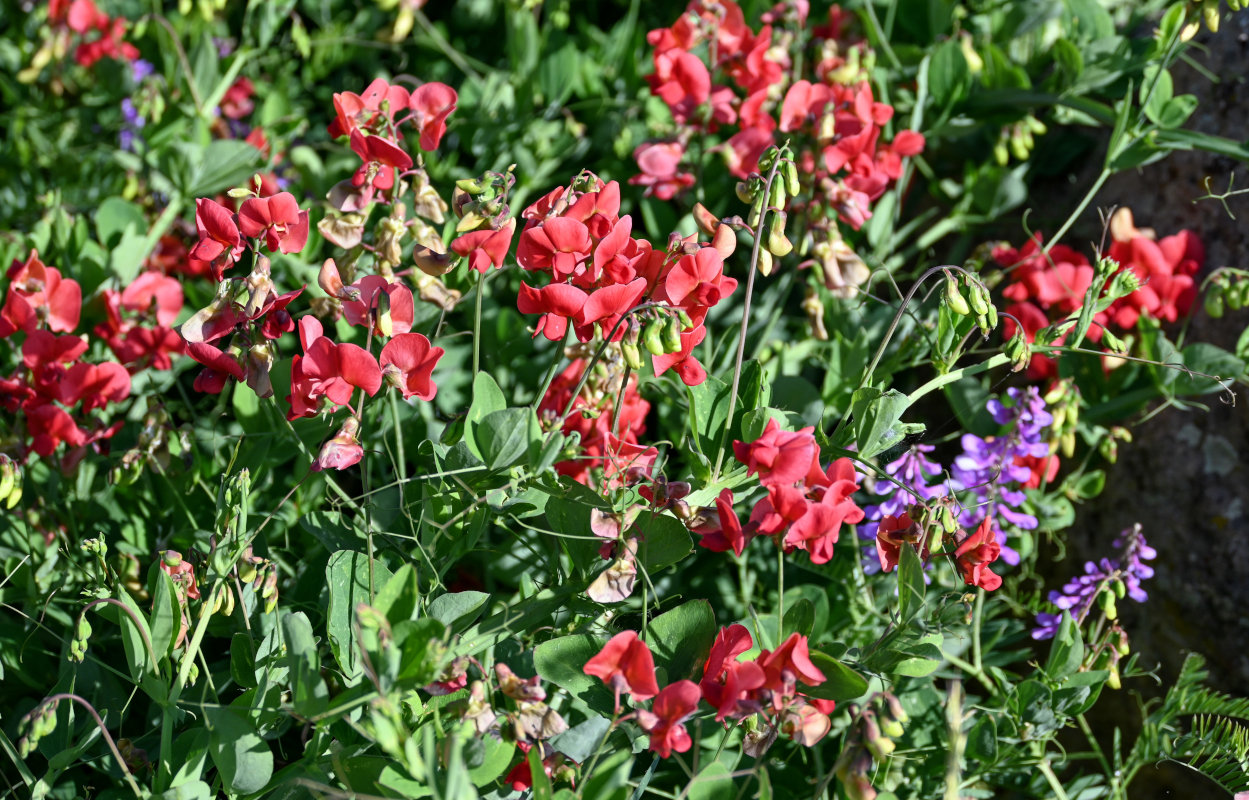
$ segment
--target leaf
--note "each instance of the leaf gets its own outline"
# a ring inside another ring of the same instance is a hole
[[[655,572],[680,561],[692,552],[693,546],[692,539],[686,527],[673,517],[663,514],[655,514],[644,512],[637,518],[634,528],[641,533],[639,555],[641,563],[648,572]]]
[[[929,93],[937,109],[945,109],[964,97],[971,82],[972,76],[966,59],[958,42],[952,39],[936,47],[931,56],[928,70],[929,80]]]
[[[551,745],[574,762],[583,763],[598,750],[600,744],[611,727],[611,721],[606,717],[595,715],[551,739]]]
[[[180,628],[182,615],[171,576],[163,570],[157,569],[153,598],[153,606],[150,619],[150,626],[152,648],[157,658],[162,660],[171,654],[176,635]]]
[[[786,635],[797,633],[810,638],[813,628],[816,614],[814,605],[808,599],[801,599],[786,610],[783,620],[783,628]]]
[[[861,675],[834,658],[820,651],[810,650],[811,661],[826,677],[825,682],[818,687],[805,687],[802,693],[817,698],[841,702],[854,699],[863,695],[868,690],[868,680]]]
[[[705,600],[692,600],[656,617],[650,622],[644,638],[654,654],[656,666],[665,668],[669,682],[691,677],[702,667],[713,643],[717,632],[714,615],[710,603]]]
[[[175,786],[157,795],[152,795],[152,800],[212,800],[213,796],[212,789],[208,784],[198,780],[193,780]]]
[[[689,785],[686,794],[689,800],[733,800],[737,795],[734,785],[732,773],[727,765],[719,761],[712,761],[695,776]]]
[[[375,609],[386,616],[389,623],[394,626],[400,622],[417,619],[421,596],[415,568],[406,562],[379,590],[372,605]]]
[[[514,743],[486,735],[482,740],[484,744],[484,755],[480,764],[469,770],[469,777],[473,784],[480,787],[492,784],[506,773],[510,767],[515,753],[516,747]]]
[[[583,702],[592,710],[611,715],[614,705],[614,693],[598,678],[585,674],[584,665],[601,650],[607,639],[587,634],[575,634],[549,640],[538,645],[533,652],[534,667],[543,680],[555,684]]]
[[[509,466],[526,453],[529,445],[530,419],[535,413],[529,408],[508,408],[488,413],[477,426],[474,436],[482,459],[491,470],[498,470]]]
[[[132,229],[135,233],[147,230],[148,224],[141,208],[121,197],[109,197],[102,202],[96,212],[95,219],[98,241],[108,248],[127,231]]]
[[[1228,382],[1239,380],[1245,376],[1246,364],[1240,354],[1235,355],[1215,345],[1207,343],[1196,343],[1184,347],[1181,354],[1184,365],[1192,370],[1216,376]],[[1220,391],[1224,388],[1219,382],[1208,378],[1180,373],[1175,382],[1175,392],[1182,395],[1194,395]]]
[[[901,624],[908,623],[924,605],[925,588],[923,564],[914,548],[905,543],[900,549],[898,573],[899,615]]]
[[[988,715],[983,715],[972,728],[967,737],[966,753],[969,758],[991,764],[997,760],[997,736],[996,725],[992,717]]]
[[[273,773],[274,761],[272,751],[249,721],[232,708],[219,706],[203,706],[202,710],[209,733],[209,754],[220,773],[223,784],[234,794],[251,794],[261,791],[268,783]]]
[[[887,392],[871,387],[862,387],[854,392],[852,403],[857,446],[861,458],[869,458],[886,450],[902,441],[907,435],[922,432],[925,427],[923,423],[901,423],[900,418],[909,405],[909,398],[900,392],[892,389]]]
[[[493,377],[484,371],[477,373],[473,381],[473,399],[465,420],[465,436],[464,441],[473,455],[484,462],[485,460],[480,449],[476,427],[490,414],[507,408],[506,399]]]
[[[326,578],[329,589],[329,604],[326,623],[331,652],[340,666],[349,678],[354,678],[362,673],[352,631],[356,605],[370,602],[370,573],[368,559],[365,554],[349,551],[338,551],[331,556],[326,567]],[[380,587],[392,576],[389,570],[380,561],[373,564],[373,578],[375,586]]]
[[[285,660],[291,685],[291,703],[296,713],[303,717],[311,717],[322,713],[328,706],[329,692],[320,673],[320,660],[311,623],[304,612],[291,612],[281,617],[285,649]]]
[[[1080,628],[1074,621],[1069,611],[1064,609],[1061,622],[1053,640],[1045,668],[1045,674],[1058,682],[1076,672],[1083,663],[1085,649]]]
[[[156,672],[159,667],[155,664],[150,664],[144,637],[151,641],[151,631],[145,616],[128,592],[120,592],[120,601],[129,608],[133,616],[116,609],[97,606],[103,616],[114,619],[120,626],[123,645],[129,669],[132,677],[138,679],[144,671],[145,666]],[[154,570],[160,571],[158,566],[153,566]],[[109,612],[116,612],[114,616]]]
[[[450,627],[460,622],[467,624],[482,610],[490,599],[490,595],[484,592],[468,590],[460,592],[443,594],[431,601],[427,610],[428,615]]]
[[[254,644],[249,634],[241,632],[235,632],[231,638],[230,657],[230,674],[235,683],[245,689],[253,689],[257,687]]]
[[[216,139],[204,149],[197,169],[186,196],[195,197],[211,196],[244,183],[263,163],[260,151],[246,141],[231,139]]]

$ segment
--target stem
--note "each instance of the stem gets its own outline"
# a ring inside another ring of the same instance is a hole
[[[1054,772],[1047,758],[1043,759],[1037,765],[1038,770],[1044,775],[1055,797],[1059,800],[1070,800],[1064,788]]]
[[[1084,715],[1080,714],[1076,718],[1089,743],[1093,753],[1103,770],[1112,787],[1112,797],[1118,797],[1120,792],[1119,779],[1110,765],[1095,737]]]
[[[965,738],[962,732],[963,717],[962,710],[962,687],[960,681],[954,680],[951,685],[946,708],[946,716],[949,740],[946,763],[944,800],[960,800],[961,771],[960,763],[965,743]]]
[[[973,656],[973,665],[977,671],[983,671],[981,644],[981,628],[983,605],[985,590],[979,587],[976,597],[973,614],[972,638]]]
[[[778,545],[777,550],[778,578],[777,633],[777,647],[779,648],[784,640],[784,627],[783,623],[784,613],[784,577],[785,557],[784,548]]]
[[[489,273],[480,273],[475,301],[475,312],[473,332],[473,372],[474,376],[479,372],[480,358],[481,328],[483,297],[485,286]]]
[[[1112,173],[1109,167],[1104,167],[1093,185],[1085,195],[1079,204],[1060,228],[1041,249],[1041,254],[1047,254],[1054,245],[1058,243],[1088,206],[1094,197],[1100,190]]]
[[[749,323],[753,288],[758,266],[765,223],[769,209],[765,209],[760,215],[756,229],[753,231],[754,239],[749,267],[732,382],[730,392],[725,427],[720,440],[712,473],[712,482],[718,480],[728,436],[732,426]],[[764,185],[760,191],[764,192],[765,196],[769,195],[785,152],[783,150],[774,160]]]
[[[158,661],[151,641],[142,623],[133,610],[120,601],[113,598],[101,598],[92,601],[86,605],[80,613],[79,617],[80,621],[92,607],[101,604],[115,605],[131,618],[143,641],[150,659],[153,671],[159,674]]]
[[[136,796],[140,798],[144,797],[143,793],[129,769],[101,718],[92,705],[85,699],[73,693],[59,693],[46,699],[44,703],[55,703],[61,700],[67,700],[75,702],[84,707],[94,720],[112,754],[118,763],[130,787]]]
[[[957,380],[987,371],[1006,364],[1011,361],[1009,356],[999,353],[978,364],[956,370],[936,377],[919,387],[908,396],[908,407],[913,404],[921,397],[931,392]]]

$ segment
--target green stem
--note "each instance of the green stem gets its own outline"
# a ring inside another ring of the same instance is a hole
[[[1064,223],[1042,248],[1042,254],[1047,254],[1053,246],[1060,242],[1062,238],[1068,231],[1092,201],[1108,179],[1112,173],[1109,167],[1104,167],[1096,180],[1076,208],[1068,217]]]
[[[777,550],[778,578],[777,630],[777,647],[779,648],[784,640],[784,578],[785,556],[784,548],[778,545]]]
[[[946,385],[967,377],[981,373],[1009,363],[1011,360],[1009,356],[999,353],[980,363],[967,367],[958,369],[936,377],[919,387],[908,395],[908,408],[912,405],[921,397]]]
[[[99,729],[109,749],[121,768],[123,774],[131,789],[138,798],[143,798],[144,795],[111,736],[99,715],[91,704],[83,698],[73,693],[59,693],[46,699],[44,703],[55,703],[61,700],[68,700],[83,706],[91,716]]]
[[[1047,759],[1042,759],[1037,766],[1038,770],[1043,774],[1055,796],[1059,800],[1069,800],[1067,793],[1056,775]]]
[[[973,614],[973,623],[972,627],[973,665],[977,671],[983,672],[981,641],[981,628],[983,605],[985,590],[982,588],[978,588]]]
[[[473,333],[473,372],[474,376],[480,371],[480,356],[482,309],[485,286],[488,277],[488,273],[480,273],[475,301],[475,311]]]

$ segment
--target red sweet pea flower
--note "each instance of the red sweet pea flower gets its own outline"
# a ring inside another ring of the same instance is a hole
[[[299,210],[297,200],[288,192],[282,192],[270,197],[246,199],[238,212],[238,228],[242,235],[249,238],[265,237],[268,249],[272,252],[295,253],[303,249],[309,233],[308,212]]]
[[[80,363],[69,368],[60,387],[60,401],[68,407],[82,400],[82,410],[84,414],[113,402],[120,402],[130,395],[131,383],[130,375],[123,366],[115,362],[106,362],[99,364]]]
[[[87,443],[87,435],[76,424],[71,416],[64,410],[50,403],[46,403],[25,410],[27,433],[31,436],[31,448],[39,455],[45,457],[50,456],[63,441],[71,447],[78,447]]]
[[[355,416],[347,418],[338,433],[324,444],[310,468],[314,472],[330,469],[343,470],[359,462],[363,456],[363,449],[358,440],[359,420]]]
[[[880,521],[876,536],[876,549],[883,572],[891,572],[899,563],[901,546],[912,546],[918,542],[921,531],[906,513],[899,516],[886,516]]]
[[[423,400],[433,400],[438,388],[432,381],[432,371],[445,351],[441,348],[431,346],[430,342],[424,335],[417,333],[402,333],[392,338],[382,349],[379,360],[384,378],[402,392],[405,399],[415,396]]]
[[[696,711],[701,695],[698,685],[688,680],[683,680],[666,687],[656,695],[650,711],[644,709],[637,711],[637,720],[640,727],[650,734],[650,748],[662,758],[668,758],[673,751],[685,753],[693,744],[682,722]]]
[[[783,692],[787,684],[799,680],[809,686],[818,686],[825,681],[826,677],[810,660],[807,637],[794,632],[774,651],[763,650],[757,661],[764,671],[766,676],[765,687],[775,692]]]
[[[591,256],[593,245],[587,226],[578,220],[562,217],[553,217],[522,232],[517,251],[517,261],[525,270],[551,271],[557,280],[562,280],[584,271],[584,262]]]
[[[145,314],[154,307],[156,321],[159,325],[167,327],[171,325],[180,313],[183,305],[183,292],[179,280],[151,271],[142,273],[120,293],[120,306],[127,310]]]
[[[688,52],[676,49],[654,54],[656,73],[646,77],[654,93],[664,100],[669,107],[675,120],[679,123],[685,123],[695,116],[696,109],[709,99],[711,94],[711,78],[706,66],[698,56]]]
[[[378,292],[386,293],[389,302],[389,328],[384,330],[385,322],[381,314],[373,326],[376,335],[385,336],[408,333],[414,319],[414,301],[411,289],[400,283],[392,283],[378,275],[367,275],[345,290],[342,296],[354,298],[343,300],[342,307],[344,316],[350,325],[368,326],[372,321],[372,313],[378,309]]]
[[[636,702],[653,698],[659,691],[655,676],[655,668],[651,652],[645,643],[640,640],[636,632],[626,631],[613,637],[600,652],[586,663],[583,670],[585,674],[598,677],[611,687],[618,697],[623,692],[629,692]]]
[[[763,668],[754,662],[739,662],[736,657],[753,648],[753,641],[747,629],[738,623],[720,630],[710,652],[699,687],[706,701],[717,708],[717,722],[739,712],[739,702],[749,698],[750,694],[764,685],[766,678]]]
[[[835,544],[838,540],[840,528],[843,523],[853,524],[863,520],[864,512],[845,494],[831,488],[826,490],[818,502],[809,503],[803,516],[791,525],[784,541],[786,545],[808,551],[812,563],[819,564],[827,563],[833,557]],[[856,488],[852,482],[850,492]]]
[[[828,106],[834,99],[831,91],[826,84],[813,84],[806,80],[799,80],[790,87],[785,96],[780,113],[779,129],[783,132],[795,131],[810,123],[815,124],[825,113]]]
[[[246,77],[239,77],[227,90],[223,96],[220,105],[221,114],[229,119],[238,120],[250,114],[254,108],[254,104],[252,98],[254,94],[254,84]]]
[[[748,534],[744,532],[740,521],[733,507],[734,498],[731,490],[726,488],[722,490],[716,500],[717,521],[713,523],[709,521],[700,526],[693,528],[692,532],[700,536],[699,545],[713,552],[724,552],[731,549],[739,557],[752,537],[754,532]]]
[[[646,289],[646,281],[641,277],[627,284],[619,284],[602,287],[589,294],[577,318],[578,333],[583,342],[592,337],[592,325],[598,322],[605,337],[611,335],[621,317],[638,303]],[[614,331],[613,340],[617,340],[624,335],[624,327]]]
[[[333,98],[336,116],[335,120],[327,127],[332,138],[348,135],[359,127],[374,128],[379,116],[391,121],[396,111],[409,107],[410,95],[407,89],[401,86],[391,85],[382,78],[377,78],[367,87],[362,96],[351,92],[336,93]]]
[[[670,200],[683,190],[693,186],[696,178],[690,173],[680,171],[679,167],[685,151],[684,145],[677,141],[644,143],[634,150],[633,157],[638,164],[641,174],[629,178],[630,185],[640,185],[645,187],[644,196],[654,196],[661,200]]]
[[[228,378],[232,377],[241,381],[245,378],[246,372],[235,355],[229,354],[210,344],[203,342],[188,342],[186,349],[187,355],[206,367],[196,378],[193,387],[196,391],[212,394],[218,394],[223,390]]]
[[[818,452],[818,446],[812,433],[815,428],[807,427],[795,432],[782,431],[775,418],[770,418],[762,435],[750,444],[734,441],[734,452],[737,459],[748,466],[748,474],[759,474],[760,483],[767,487],[793,484],[803,480]]]
[[[663,291],[670,303],[685,308],[696,325],[701,323],[709,309],[733,292],[737,286],[737,280],[723,275],[724,257],[715,247],[702,247],[695,254],[683,256],[666,275]]]
[[[535,329],[534,336],[541,334],[552,341],[561,341],[565,336],[569,319],[578,319],[587,300],[587,293],[573,286],[565,284],[550,284],[538,290],[522,282],[518,297],[518,309],[525,314],[542,314]]]
[[[1028,481],[1022,484],[1022,488],[1038,489],[1043,481],[1050,485],[1055,479],[1060,467],[1060,458],[1056,455],[1049,455],[1041,457],[1029,455],[1025,456],[1016,456],[1013,464],[1026,467],[1032,471]]]
[[[760,534],[768,536],[775,536],[783,532],[806,515],[810,502],[804,489],[789,485],[782,484],[768,486],[768,495],[757,502],[752,510],[749,526]]]
[[[1002,582],[1001,577],[991,571],[988,565],[997,560],[1000,554],[1000,545],[992,528],[992,518],[987,516],[974,533],[964,539],[954,553],[957,565],[967,586],[974,585],[990,591],[999,588]]]
[[[246,247],[241,240],[238,226],[232,213],[222,205],[208,198],[199,198],[196,204],[196,226],[200,238],[189,254],[191,259],[209,264],[215,279],[219,282],[223,279],[224,272],[235,263]]]
[[[56,332],[69,332],[76,328],[80,320],[82,300],[81,286],[72,279],[63,279],[58,269],[43,264],[36,251],[32,251],[26,262],[14,260],[8,272],[10,282],[4,307],[0,311],[0,338],[6,337],[19,330],[29,333],[44,323],[49,330]]]
[[[351,132],[350,139],[351,148],[364,162],[353,175],[352,184],[357,187],[368,185],[377,190],[386,191],[394,186],[398,171],[410,169],[413,165],[413,160],[404,150],[382,136],[371,135],[367,136],[356,129]]]
[[[696,386],[704,382],[707,376],[705,369],[693,354],[695,347],[702,342],[706,334],[705,326],[698,324],[695,328],[681,333],[681,350],[675,353],[652,356],[652,365],[657,378],[670,369],[675,370],[677,374],[687,386]]]
[[[484,274],[490,267],[501,268],[509,250],[516,226],[516,220],[512,217],[498,230],[486,229],[463,234],[451,242],[451,250],[460,256],[468,258],[470,268]]]
[[[420,149],[427,151],[436,150],[446,130],[446,119],[455,110],[458,97],[454,89],[442,83],[432,82],[423,85],[411,93],[409,104],[415,123],[420,131]]]
[[[303,357],[295,356],[292,365],[292,378],[291,393],[288,398],[291,408],[288,419],[314,415],[318,409],[317,401],[323,396],[338,406],[348,405],[354,388],[361,388],[370,396],[374,396],[381,387],[382,373],[377,361],[364,349],[348,343],[335,344],[323,335],[321,323],[313,316],[305,316],[298,321],[301,342],[305,352]]]

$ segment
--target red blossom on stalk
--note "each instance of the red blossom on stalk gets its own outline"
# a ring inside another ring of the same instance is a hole
[[[654,661],[650,650],[634,631],[625,631],[613,637],[604,646],[602,650],[585,664],[583,670],[585,674],[600,678],[618,695],[628,692],[637,702],[653,698],[659,691],[656,681]]]
[[[432,372],[445,351],[441,348],[432,346],[430,342],[424,335],[417,333],[402,333],[392,338],[382,349],[379,359],[384,379],[401,391],[405,399],[413,397],[428,401],[435,397],[437,388],[432,379]]]
[[[511,245],[516,226],[515,218],[511,218],[499,229],[488,229],[470,232],[460,236],[451,242],[450,249],[458,255],[469,259],[469,267],[483,274],[492,267],[501,268]]]
[[[223,279],[224,272],[236,262],[245,248],[238,226],[232,213],[222,205],[209,198],[201,198],[196,200],[196,225],[199,236],[199,240],[189,253],[191,260],[208,263],[215,279],[219,282]]]
[[[268,248],[271,252],[294,253],[301,251],[306,243],[309,231],[308,211],[299,209],[296,199],[288,192],[281,192],[270,197],[253,197],[243,201],[238,213],[238,229],[246,238],[257,238],[264,236]]]
[[[688,680],[683,680],[666,687],[656,695],[650,710],[642,709],[637,712],[638,725],[650,735],[650,748],[662,758],[668,758],[672,752],[687,752],[692,745],[692,741],[683,723],[697,708],[701,695],[698,685]]]
[[[795,432],[782,431],[775,418],[769,418],[764,430],[758,439],[749,444],[739,441],[733,443],[734,453],[737,459],[748,467],[748,474],[758,475],[761,484],[766,487],[793,484],[804,479],[814,458],[818,456],[819,449],[812,432],[815,428],[807,427]]]
[[[399,171],[410,169],[413,165],[413,160],[403,149],[382,136],[364,134],[357,128],[350,133],[351,148],[364,162],[353,175],[351,182],[356,187],[368,186],[375,190],[388,191],[394,186]]]
[[[296,355],[292,363],[291,393],[288,397],[290,408],[287,417],[292,420],[315,414],[319,407],[318,402],[322,396],[337,406],[347,405],[355,388],[360,388],[370,396],[375,395],[382,384],[382,373],[377,361],[364,349],[349,343],[334,343],[324,336],[321,324],[315,317],[305,316],[297,322],[304,356]]]
[[[995,533],[992,528],[992,517],[985,517],[975,532],[965,538],[958,546],[954,554],[957,566],[966,584],[970,586],[974,585],[991,591],[1001,587],[1002,578],[991,571],[988,566],[999,558],[1001,549]]]
[[[706,335],[706,328],[700,324],[693,329],[681,332],[681,349],[673,354],[652,355],[652,365],[657,378],[671,369],[675,371],[686,386],[697,386],[704,382],[707,376],[706,370],[693,354],[696,347],[702,342]]]
[[[409,104],[414,121],[420,132],[420,148],[426,152],[436,150],[446,130],[446,119],[456,108],[458,97],[454,89],[442,83],[430,82],[421,86],[411,93]]]
[[[39,259],[37,251],[33,251],[25,262],[14,259],[8,271],[10,281],[4,305],[0,312],[0,339],[20,330],[28,333],[43,325],[53,332],[69,332],[76,328],[80,320],[82,301],[81,285],[75,280],[63,278],[59,270],[46,265]]]
[[[584,291],[568,284],[555,283],[536,289],[522,281],[518,298],[518,309],[524,314],[542,314],[534,331],[534,337],[540,334],[552,341],[560,341],[565,337],[569,321],[579,317],[588,297]]]
[[[783,691],[786,686],[797,680],[809,686],[818,686],[826,680],[824,673],[816,667],[810,659],[807,637],[794,632],[774,651],[762,651],[758,661],[765,674],[765,687],[774,691]]]
[[[389,84],[385,79],[377,78],[367,87],[361,96],[352,92],[335,93],[333,99],[336,117],[327,128],[332,138],[349,135],[360,127],[377,129],[379,119],[391,124],[396,111],[408,108],[410,97],[408,90],[402,86]]]
[[[676,141],[644,143],[634,150],[633,157],[638,163],[641,173],[628,179],[631,185],[640,185],[645,187],[644,196],[654,196],[661,200],[669,200],[695,183],[695,175],[680,170],[680,163],[685,153],[685,145]]]
[[[879,524],[876,536],[876,548],[882,571],[890,573],[899,563],[901,547],[906,546],[913,546],[917,541],[920,531],[914,521],[905,513],[898,516],[884,516]]]

